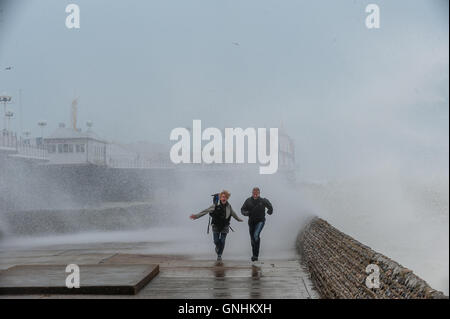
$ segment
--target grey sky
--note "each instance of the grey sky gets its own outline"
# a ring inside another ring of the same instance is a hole
[[[310,178],[329,178],[349,169],[362,170],[373,162],[387,161],[391,164],[409,168],[428,167],[448,173],[448,1],[269,1],[142,1],[30,0],[8,7],[5,0],[0,35],[0,91],[13,95],[17,102],[11,107],[18,111],[18,91],[22,89],[23,107],[22,121],[16,118],[13,124],[16,130],[30,130],[35,134],[39,133],[36,123],[39,119],[47,119],[49,132],[62,121],[68,122],[70,103],[75,94],[80,97],[79,121],[84,129],[85,120],[93,120],[95,131],[106,138],[127,142],[142,140],[167,143],[171,128],[191,125],[193,119],[201,119],[206,127],[278,127],[282,124],[296,141],[298,162],[303,176]],[[65,5],[75,3],[81,7],[81,30],[70,30],[65,27]],[[364,26],[367,3],[378,3],[381,10],[381,30],[370,30]],[[14,67],[11,72],[3,69],[10,65]]]

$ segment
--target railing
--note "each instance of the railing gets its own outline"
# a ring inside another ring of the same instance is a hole
[[[124,155],[120,156],[116,155],[109,155],[107,161],[107,166],[113,168],[137,168],[141,169],[158,168],[166,168],[173,167],[173,164],[163,161],[157,161],[147,158],[143,158],[139,156],[133,157],[128,156]]]
[[[7,131],[8,130],[2,130],[2,131],[0,135],[0,147],[3,148],[7,148],[16,149],[17,145],[17,136],[15,133]]]
[[[13,156],[27,158],[31,158],[36,159],[43,160],[47,159],[47,151],[43,145],[39,145],[31,144],[31,140],[27,139],[18,138],[16,133],[5,130],[3,130],[0,135],[0,149],[5,149],[14,152]]]
[[[25,143],[20,143],[20,141],[17,145],[17,154],[22,157],[29,157],[41,159],[47,159],[47,150],[42,146],[37,146],[29,145]]]

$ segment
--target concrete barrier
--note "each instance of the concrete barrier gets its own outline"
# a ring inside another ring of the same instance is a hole
[[[410,270],[385,256],[377,252],[338,230],[325,221],[319,218],[314,218],[300,233],[297,240],[297,246],[303,261],[308,268],[315,286],[322,298],[327,298],[402,299],[432,299],[449,298],[441,292],[434,290],[423,280],[417,276]],[[369,280],[369,287],[365,282],[369,275],[371,279],[376,273],[366,272],[366,267],[372,264],[379,269],[379,287],[368,288],[376,282]]]

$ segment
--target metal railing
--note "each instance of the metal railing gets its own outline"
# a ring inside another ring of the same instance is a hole
[[[16,148],[17,144],[17,136],[15,133],[7,131],[8,130],[2,130],[0,136],[0,147],[5,148],[17,149]]]
[[[170,163],[165,161],[155,161],[155,160],[138,156],[132,157],[124,155],[109,155],[107,161],[107,166],[113,168],[133,168],[146,169],[153,168],[168,168],[174,166]]]
[[[2,149],[13,152],[13,155],[18,157],[31,158],[42,160],[47,159],[47,151],[43,145],[32,144],[30,139],[25,139],[18,137],[16,133],[7,130],[3,130],[0,134],[0,149]]]

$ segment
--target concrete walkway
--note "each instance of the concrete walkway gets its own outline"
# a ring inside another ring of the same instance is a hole
[[[74,295],[25,295],[16,296],[12,295],[0,296],[0,298],[168,298],[181,298],[185,299],[202,298],[293,298],[301,299],[318,297],[309,278],[307,271],[301,266],[297,258],[278,260],[266,260],[255,263],[245,260],[225,260],[220,263],[213,260],[200,260],[177,255],[165,255],[145,254],[141,252],[152,243],[107,243],[105,244],[73,245],[57,245],[36,248],[32,250],[0,250],[0,279],[1,271],[16,265],[46,264],[55,265],[78,264],[82,270],[81,265],[94,264],[104,265],[121,264],[159,264],[160,273],[135,296]],[[31,272],[28,276],[34,276]]]

